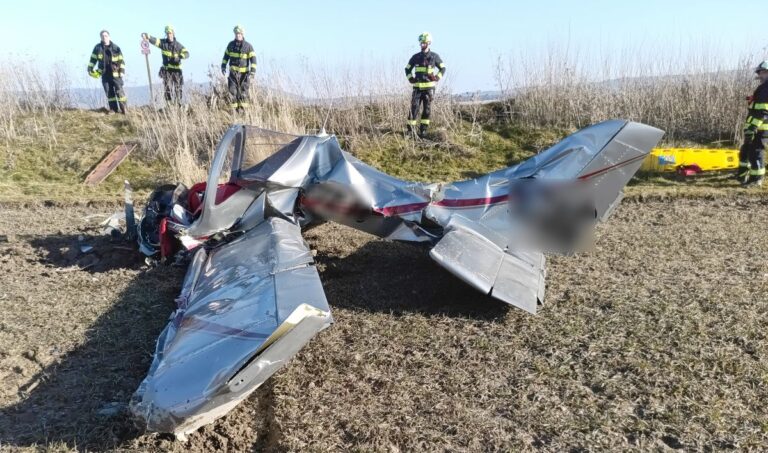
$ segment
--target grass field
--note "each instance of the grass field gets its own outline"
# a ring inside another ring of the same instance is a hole
[[[575,256],[553,257],[548,262],[547,303],[535,317],[477,293],[436,266],[420,248],[386,242],[345,227],[326,223],[304,235],[313,250],[336,324],[319,335],[299,355],[228,416],[190,436],[187,444],[137,430],[122,409],[148,369],[156,338],[172,311],[185,269],[173,267],[147,268],[134,250],[101,236],[96,223],[119,208],[122,180],[129,177],[143,193],[171,175],[163,162],[144,149],[133,155],[98,190],[81,187],[82,177],[113,144],[137,139],[131,120],[88,112],[63,112],[57,121],[58,139],[46,148],[17,140],[7,145],[0,184],[0,450],[259,451],[355,450],[359,451],[598,450],[761,450],[768,440],[768,350],[766,340],[768,273],[761,247],[768,206],[763,190],[745,192],[721,175],[682,181],[645,174],[633,181],[618,212],[598,229],[596,249]],[[348,139],[347,146],[361,159],[397,176],[420,180],[463,179],[513,163],[556,141],[568,131],[487,126],[481,136],[449,135],[435,144],[414,145],[391,133],[374,142]],[[81,241],[96,248],[90,256],[76,252]]]
[[[535,317],[478,294],[434,265],[421,249],[385,242],[341,226],[327,225],[307,232],[336,321],[236,411],[181,443],[160,435],[141,435],[122,412],[110,417],[98,413],[112,403],[124,404],[147,370],[155,339],[170,312],[184,270],[176,268],[145,269],[137,256],[95,236],[87,215],[110,212],[110,207],[5,208],[0,220],[0,234],[12,235],[2,247],[1,354],[0,435],[4,447],[203,451],[220,448],[236,451],[265,447],[273,450],[340,449],[378,450],[615,449],[759,449],[768,439],[765,324],[768,319],[768,277],[760,249],[743,245],[762,242],[759,226],[768,220],[768,207],[763,199],[723,195],[707,199],[631,197],[598,232],[597,246],[593,252],[550,259],[547,304]],[[88,270],[76,270],[82,263],[69,252],[83,234],[101,260]]]
[[[27,133],[0,145],[0,200],[7,202],[37,202],[44,200],[75,202],[119,200],[122,195],[124,179],[129,179],[138,191],[151,191],[160,182],[169,178],[171,173],[166,164],[149,156],[146,150],[139,150],[115,170],[113,174],[97,188],[86,187],[81,183],[99,160],[118,144],[136,142],[136,132],[130,121],[122,116],[107,116],[97,111],[65,110],[50,114],[50,122],[38,125],[39,129],[35,130],[36,120],[34,114],[20,120]]]

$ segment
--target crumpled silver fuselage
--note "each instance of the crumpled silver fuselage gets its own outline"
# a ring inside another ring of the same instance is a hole
[[[225,414],[260,385],[318,332],[333,322],[309,249],[300,236],[301,227],[317,221],[335,221],[390,240],[423,243],[431,247],[430,255],[438,264],[483,293],[533,313],[544,298],[545,269],[543,252],[566,252],[573,249],[598,219],[604,219],[618,202],[623,188],[664,132],[638,123],[612,120],[584,129],[521,164],[466,181],[443,184],[426,184],[399,180],[374,169],[342,150],[334,135],[289,137],[280,149],[254,165],[247,166],[249,145],[262,139],[267,132],[245,126],[231,126],[219,144],[210,170],[201,215],[181,233],[195,239],[219,238],[218,245],[198,249],[191,263],[174,314],[159,339],[152,367],[131,401],[131,410],[151,430],[185,435]],[[224,181],[237,189],[227,199],[217,201],[217,186]]]

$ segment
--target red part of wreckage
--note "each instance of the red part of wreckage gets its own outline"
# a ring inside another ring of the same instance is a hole
[[[195,184],[189,189],[188,200],[188,209],[196,219],[200,213],[203,205],[203,200],[207,185],[207,182],[200,182]],[[228,182],[229,183],[219,184],[217,188],[216,200],[216,204],[219,204],[226,200],[235,193],[243,189],[242,187],[234,183]]]
[[[178,252],[182,245],[177,237],[178,231],[169,225],[169,217],[162,217],[158,222],[159,250],[161,259],[165,260],[170,258]],[[193,185],[189,190],[186,199],[187,203],[186,208],[191,215],[193,220],[199,217],[203,208],[203,201],[207,185],[207,182],[200,182]],[[233,183],[218,184],[216,196],[216,204],[220,204],[242,189],[242,187]]]

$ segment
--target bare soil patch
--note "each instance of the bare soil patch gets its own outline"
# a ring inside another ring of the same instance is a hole
[[[768,274],[764,252],[764,229],[768,221],[768,202],[760,198],[638,199],[625,201],[611,220],[599,228],[595,250],[575,256],[550,258],[546,305],[533,317],[475,292],[436,266],[418,246],[388,243],[338,225],[326,224],[307,232],[336,322],[235,411],[181,443],[166,436],[138,432],[121,409],[148,369],[156,338],[170,313],[185,270],[172,267],[149,268],[124,245],[99,236],[89,215],[111,211],[98,207],[0,207],[0,448],[21,449],[44,447],[86,450],[186,451],[317,450],[474,450],[759,449],[768,442],[768,343],[766,338]],[[84,243],[95,248],[86,255],[78,247]]]

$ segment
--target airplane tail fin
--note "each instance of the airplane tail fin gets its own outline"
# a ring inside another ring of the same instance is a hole
[[[598,219],[603,220],[611,213],[621,195],[623,189],[640,167],[645,158],[657,144],[664,134],[662,130],[640,123],[612,119],[578,131],[552,147],[517,166],[511,168],[507,175],[513,183],[517,180],[532,179],[538,182],[562,183],[578,181],[582,187],[586,187],[591,194]]]
[[[528,247],[547,252],[570,253],[584,248],[591,244],[594,224],[598,221],[605,221],[620,203],[624,188],[639,168],[645,158],[663,135],[663,131],[640,123],[620,121],[608,121],[582,130],[509,171],[509,195],[512,220],[524,234],[517,234],[517,247]]]

